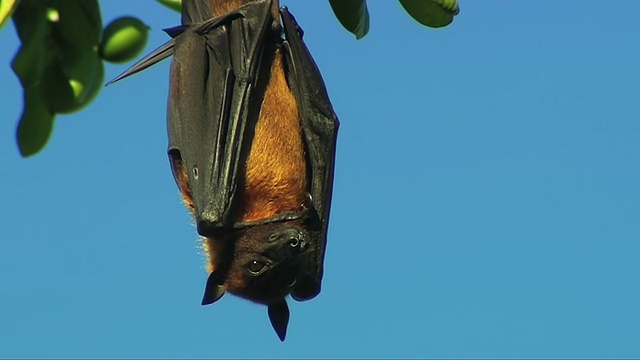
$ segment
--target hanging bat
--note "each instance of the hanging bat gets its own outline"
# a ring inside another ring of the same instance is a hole
[[[330,103],[323,80],[302,38],[303,32],[286,7],[278,8],[277,0],[182,0],[182,25],[165,30],[172,38],[109,83],[143,70],[172,54],[167,116],[169,146],[168,153],[172,171],[185,204],[193,215],[207,255],[209,275],[202,302],[203,306],[217,301],[226,291],[268,306],[269,319],[280,340],[284,341],[290,313],[285,298],[289,293],[297,301],[311,300],[320,292],[332,190],[336,137],[339,123]]]

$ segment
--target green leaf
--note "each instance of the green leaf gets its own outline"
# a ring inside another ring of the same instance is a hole
[[[17,141],[22,156],[29,156],[38,152],[46,143],[51,133],[53,120],[56,113],[67,113],[76,111],[88,104],[101,89],[104,78],[104,66],[98,55],[98,46],[102,30],[102,23],[97,0],[22,0],[12,16],[15,27],[22,44],[11,64],[22,85],[24,94],[24,110],[17,129]]]
[[[42,32],[46,26],[46,17],[45,13],[46,7],[42,6],[37,0],[22,0],[12,15],[12,19],[18,36],[23,43],[32,39],[30,38],[43,36],[46,34]]]
[[[358,40],[362,38],[369,32],[369,12],[366,4],[366,0],[329,0],[329,2],[335,15],[340,22],[347,30],[355,35]]]
[[[11,15],[17,6],[20,1],[21,0],[0,0],[0,29],[6,21]]]
[[[26,7],[27,1],[24,1],[22,6],[13,14],[14,24],[21,40],[22,44],[11,63],[11,67],[25,89],[30,86],[39,83],[44,71],[46,47],[45,46],[45,36],[47,31],[46,24],[46,20],[43,11],[38,12],[39,8],[34,8]],[[30,22],[25,21],[27,12],[31,14]]]
[[[23,157],[27,157],[35,154],[41,150],[48,141],[52,131],[53,126],[54,114],[48,110],[45,103],[40,94],[39,87],[32,86],[25,89],[24,94],[24,109],[17,128],[16,137],[19,150]]]
[[[102,18],[100,15],[100,7],[97,0],[64,0],[54,1],[50,0],[45,2],[49,13],[53,12],[57,13],[58,20],[53,19],[49,16],[49,25],[51,29],[51,35],[53,39],[63,55],[68,58],[79,56],[79,53],[83,53],[91,50],[96,51],[102,32]]]
[[[71,113],[79,110],[85,106],[92,100],[102,87],[101,85],[104,80],[104,68],[101,60],[94,54],[89,54],[79,61],[67,72],[59,61],[54,58],[46,63],[43,75],[38,85],[43,99],[49,110],[55,113]]]
[[[453,19],[453,17],[459,13],[459,9],[457,0],[399,0],[399,1],[406,11],[418,22],[426,26],[436,28],[445,26],[451,23]]]
[[[182,1],[180,0],[156,0],[156,1],[165,6],[169,8],[178,12],[181,12]]]
[[[99,7],[97,0],[72,0],[50,1],[48,12],[57,11],[58,21],[50,20],[51,38],[56,54],[52,62],[59,62],[46,67],[53,72],[50,77],[51,83],[47,83],[47,79],[43,77],[43,85],[42,89],[45,100],[50,105],[49,109],[57,113],[69,113],[79,110],[90,102],[101,88],[101,84],[104,77],[104,69],[102,61],[98,55],[98,47],[102,32],[102,22]],[[56,87],[65,92],[65,99],[54,93]],[[54,73],[62,71],[60,75]]]

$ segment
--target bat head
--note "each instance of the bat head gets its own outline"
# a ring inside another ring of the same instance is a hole
[[[269,305],[277,302],[285,297],[296,283],[300,274],[301,260],[309,248],[310,242],[306,230],[295,221],[271,223],[253,226],[236,232],[234,242],[234,254],[225,283],[227,290],[234,294],[256,302]]]
[[[268,306],[268,314],[272,325],[281,340],[285,338],[289,315],[289,311],[285,298],[294,288],[303,274],[301,267],[308,252],[311,244],[308,233],[301,225],[301,221],[288,221],[256,225],[235,231],[229,234],[224,241],[233,245],[233,253],[231,257],[231,261],[212,272],[208,278],[203,299],[203,305],[215,302],[227,291],[233,294]]]

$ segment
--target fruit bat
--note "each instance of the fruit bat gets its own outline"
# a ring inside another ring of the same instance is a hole
[[[218,300],[226,291],[268,306],[269,319],[280,340],[284,341],[290,313],[285,298],[289,293],[297,302],[312,299],[320,292],[331,199],[338,120],[331,106],[323,80],[302,38],[304,33],[286,7],[278,8],[277,0],[183,0],[181,25],[165,30],[172,38],[109,83],[111,83],[142,70],[172,54],[167,114],[168,153],[172,171],[184,202],[193,215],[207,255],[209,276],[206,283],[202,304],[210,304]]]

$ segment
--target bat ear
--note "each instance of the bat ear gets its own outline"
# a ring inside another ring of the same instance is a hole
[[[209,276],[206,283],[204,295],[202,301],[202,305],[208,305],[213,303],[220,299],[224,294],[226,289],[224,285],[224,281],[215,270]]]
[[[310,300],[317,296],[320,292],[320,283],[316,279],[309,276],[303,276],[296,284],[292,290],[291,295],[293,299],[299,302]]]
[[[289,317],[290,313],[285,299],[280,300],[282,301],[268,305],[268,313],[272,326],[277,334],[280,340],[284,341],[285,339]]]

